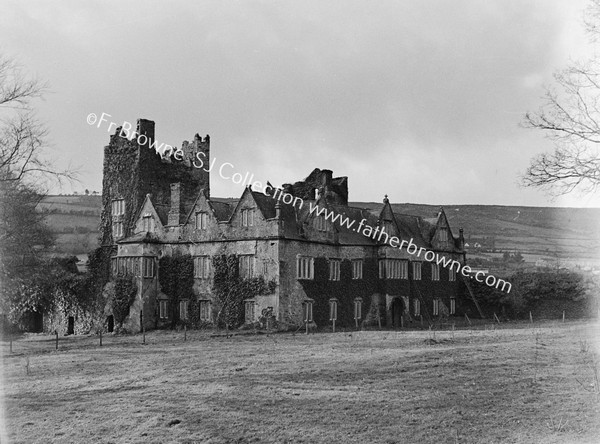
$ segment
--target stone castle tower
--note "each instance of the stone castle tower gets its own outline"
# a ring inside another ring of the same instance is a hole
[[[103,205],[100,230],[101,245],[105,247],[113,246],[117,240],[129,236],[138,212],[147,194],[151,194],[154,205],[168,212],[174,208],[179,207],[179,211],[169,215],[169,225],[177,225],[186,208],[190,208],[202,189],[210,197],[209,173],[203,168],[194,168],[193,163],[195,159],[198,165],[200,160],[207,166],[210,159],[210,139],[208,135],[203,139],[197,133],[192,142],[184,141],[181,148],[183,155],[166,152],[163,158],[155,147],[165,147],[164,142],[155,140],[155,122],[138,118],[135,136],[128,139],[126,130],[122,133],[120,127],[111,135],[109,145],[104,148],[103,179],[102,201]],[[171,202],[171,195],[180,202]]]

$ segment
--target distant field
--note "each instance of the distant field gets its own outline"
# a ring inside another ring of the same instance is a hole
[[[599,324],[576,322],[536,324],[502,324],[504,329],[442,331],[380,331],[302,335],[285,334],[210,338],[208,333],[188,332],[188,342],[183,342],[183,332],[161,331],[149,333],[143,346],[141,336],[104,336],[104,346],[100,348],[97,337],[61,337],[59,351],[54,351],[53,336],[33,335],[14,342],[14,354],[8,354],[8,343],[2,342],[6,422],[11,443],[252,443],[596,443],[600,442],[600,400],[591,362],[598,357]]]

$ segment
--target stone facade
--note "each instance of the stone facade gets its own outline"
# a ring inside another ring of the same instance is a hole
[[[296,198],[302,205],[286,204],[262,192],[246,187],[238,200],[213,198],[210,194],[210,178],[206,168],[195,168],[194,162],[200,152],[205,166],[210,164],[210,138],[196,135],[193,141],[182,143],[183,160],[165,159],[149,147],[154,139],[154,122],[140,119],[137,133],[146,134],[150,141],[143,146],[114,134],[104,152],[103,210],[101,227],[102,245],[112,251],[111,277],[126,273],[133,276],[138,286],[138,294],[125,324],[130,331],[155,328],[171,324],[174,316],[186,317],[184,308],[179,311],[166,306],[175,303],[160,289],[158,261],[162,256],[191,255],[195,262],[193,296],[201,303],[203,319],[208,323],[214,322],[218,308],[213,293],[212,258],[221,255],[237,255],[245,277],[263,276],[266,281],[274,283],[274,293],[250,297],[246,302],[246,323],[256,322],[261,313],[272,312],[279,325],[292,328],[303,324],[306,319],[308,306],[312,307],[311,325],[323,326],[329,323],[331,299],[336,300],[338,325],[379,324],[396,327],[438,320],[453,315],[474,314],[474,307],[464,295],[464,282],[444,267],[435,268],[432,264],[384,243],[385,239],[368,237],[340,223],[329,221],[309,211],[316,205],[372,227],[380,227],[388,235],[412,241],[416,244],[464,264],[465,258],[463,235],[454,236],[443,209],[431,219],[394,213],[387,196],[379,210],[369,210],[348,206],[348,177],[334,178],[332,171],[316,169],[303,181],[283,185],[280,190]]]

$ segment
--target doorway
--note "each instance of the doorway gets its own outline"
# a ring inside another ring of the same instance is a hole
[[[107,317],[107,330],[110,334],[111,333],[114,331],[114,319],[113,315],[111,315]]]
[[[395,328],[399,328],[403,327],[403,322],[402,315],[404,311],[404,304],[401,298],[394,298],[391,306],[392,318],[392,326]]]
[[[74,317],[69,315],[68,320],[67,335],[73,335],[74,333]]]

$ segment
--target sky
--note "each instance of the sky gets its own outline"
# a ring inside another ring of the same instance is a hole
[[[77,166],[81,182],[50,190],[55,193],[102,189],[103,148],[109,142],[108,124],[92,126],[85,121],[89,113],[109,113],[109,123],[135,122],[139,117],[156,121],[156,140],[176,146],[200,133],[211,137],[211,155],[219,165],[229,161],[237,171],[251,173],[262,183],[280,184],[304,179],[314,168],[331,169],[335,176],[349,176],[350,201],[381,201],[386,193],[392,201],[442,205],[463,204],[600,207],[600,196],[571,194],[554,199],[540,189],[521,188],[518,181],[534,155],[553,150],[553,143],[540,132],[519,126],[525,113],[540,108],[545,86],[552,85],[554,72],[592,53],[581,22],[586,0],[262,1],[32,1],[0,0],[0,54],[17,60],[28,73],[48,83],[48,93],[34,104],[38,117],[49,129],[49,151],[57,167]],[[231,181],[212,174],[211,195],[221,197],[239,197],[243,190]]]

